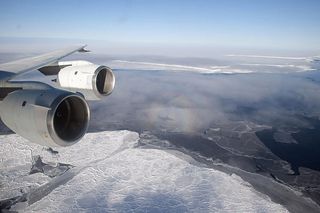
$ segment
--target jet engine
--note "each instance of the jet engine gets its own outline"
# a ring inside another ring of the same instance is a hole
[[[84,98],[79,94],[57,89],[39,90],[25,89],[27,90],[17,90],[8,94],[1,103],[0,112],[0,116],[3,122],[12,130],[32,142],[47,146],[69,146],[79,141],[83,137],[87,130],[90,116],[89,108]]]
[[[59,64],[61,68],[58,74],[57,83],[64,89],[74,92],[79,92],[83,94],[87,100],[98,100],[105,96],[109,95],[113,91],[115,83],[115,77],[111,69],[105,66],[93,64],[89,62],[77,64],[75,60],[75,63],[68,66],[63,67]]]

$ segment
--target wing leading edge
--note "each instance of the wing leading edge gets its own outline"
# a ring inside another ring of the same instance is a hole
[[[6,73],[10,73],[11,75],[10,79],[11,78],[21,74],[24,73],[35,70],[58,61],[63,58],[73,53],[78,52],[87,52],[87,50],[85,50],[86,45],[81,45],[83,46],[75,46],[47,53],[33,57],[27,58],[22,59],[2,64],[0,64],[0,72]]]

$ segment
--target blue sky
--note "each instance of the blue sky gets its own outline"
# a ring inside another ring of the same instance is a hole
[[[180,0],[169,0],[153,1],[149,0],[115,1],[53,0],[49,1],[31,0],[1,0],[0,5],[0,37],[59,38],[93,40],[131,44],[143,43],[164,46],[184,45],[208,47],[221,46],[241,48],[250,48],[320,50],[320,0],[314,0],[220,0]]]

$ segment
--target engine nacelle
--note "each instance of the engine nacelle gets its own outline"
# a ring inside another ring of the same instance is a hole
[[[81,95],[66,91],[55,89],[50,89],[46,90],[17,90],[7,95],[1,103],[0,114],[2,120],[10,129],[32,142],[47,146],[69,146],[79,141],[87,131],[90,115],[89,107],[84,99]]]
[[[57,81],[62,88],[74,92],[79,92],[83,94],[87,100],[98,100],[108,95],[113,91],[115,84],[115,77],[111,69],[105,66],[97,65],[89,63],[85,64],[76,64],[62,68],[59,72]]]

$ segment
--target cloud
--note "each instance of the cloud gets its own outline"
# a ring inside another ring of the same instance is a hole
[[[256,123],[274,126],[308,126],[308,122],[303,119],[303,115],[312,116],[320,116],[320,98],[319,94],[320,86],[315,81],[309,79],[318,77],[317,72],[313,74],[317,77],[311,77],[309,72],[299,74],[261,74],[229,75],[203,74],[184,72],[158,72],[122,70],[115,72],[117,79],[117,85],[111,96],[99,102],[91,102],[92,116],[91,130],[97,129],[120,128],[130,128],[137,131],[146,130],[157,130],[191,132],[199,132],[209,127],[212,122],[230,120],[249,120]]]

